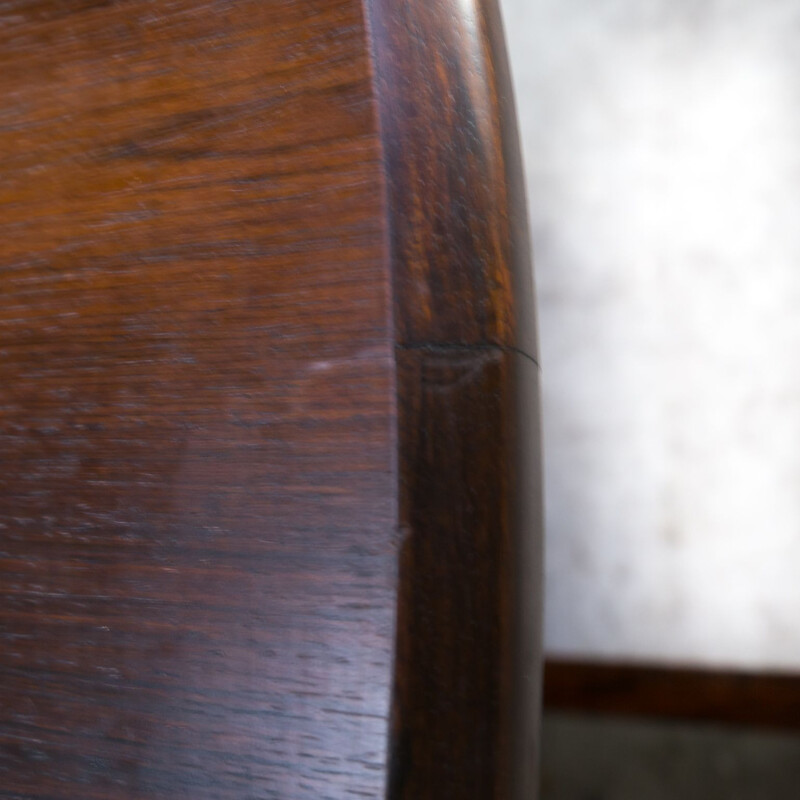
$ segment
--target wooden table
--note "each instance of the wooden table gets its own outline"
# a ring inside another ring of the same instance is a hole
[[[393,800],[533,798],[537,748],[540,537],[536,350],[522,175],[501,29],[494,0],[155,0],[11,0],[0,5],[0,203],[0,798],[19,800],[243,800],[389,797]]]

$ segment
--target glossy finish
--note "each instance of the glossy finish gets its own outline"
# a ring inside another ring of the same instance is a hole
[[[169,798],[530,798],[535,757],[538,532],[533,349],[524,333],[527,254],[510,113],[494,89],[504,84],[495,11],[466,3],[402,4],[345,0],[96,3],[19,1],[0,5],[0,152],[3,157],[0,292],[0,797],[97,800]],[[389,111],[410,105],[428,120],[436,94],[448,111],[422,126]],[[412,53],[411,38],[429,45]]]
[[[393,261],[397,341],[406,346],[431,343],[506,346],[536,358],[532,281],[522,169],[501,24],[495,0],[407,0],[373,0],[368,4],[373,33],[379,105],[388,183],[390,237]]]
[[[370,4],[388,195],[388,214],[394,294],[399,410],[400,518],[403,532],[398,613],[397,686],[393,710],[391,799],[439,798],[532,798],[536,792],[541,506],[535,431],[526,426],[530,417],[538,418],[531,274],[521,167],[499,16],[495,2],[376,0]]]
[[[185,1],[153,13],[152,4],[4,4],[0,27],[3,171],[0,294],[0,550],[0,796],[55,798],[310,798],[381,795],[391,682],[395,579],[394,376],[388,339],[388,290],[381,205],[382,182],[361,9],[352,2],[207,4]]]
[[[398,384],[404,388],[400,413],[404,547],[401,556],[397,656],[398,683],[393,714],[392,798],[535,798],[535,771],[538,752],[538,600],[533,576],[540,557],[537,540],[520,535],[535,525],[529,503],[534,467],[520,447],[522,433],[514,405],[514,395],[523,388],[536,392],[536,367],[527,357],[493,348],[438,349],[398,353]],[[518,458],[519,469],[508,469]]]

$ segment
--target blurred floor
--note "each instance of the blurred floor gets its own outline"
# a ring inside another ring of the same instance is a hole
[[[544,717],[542,757],[542,800],[742,800],[784,800],[800,796],[800,736],[760,731],[702,725],[548,713]]]

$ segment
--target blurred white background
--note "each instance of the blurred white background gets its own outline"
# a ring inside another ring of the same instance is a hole
[[[525,156],[538,289],[543,377],[547,521],[546,647],[549,654],[640,659],[760,668],[800,669],[800,2],[796,0],[502,0]]]

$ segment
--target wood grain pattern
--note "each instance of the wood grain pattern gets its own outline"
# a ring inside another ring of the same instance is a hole
[[[538,540],[522,534],[534,523],[536,498],[530,494],[536,469],[519,443],[526,441],[515,405],[517,394],[532,398],[536,389],[536,367],[527,357],[493,348],[402,350],[398,356],[398,384],[409,389],[400,397],[402,507],[405,537],[401,555],[397,661],[398,679],[394,708],[392,783],[390,798],[534,798],[539,678],[535,648],[538,644],[538,600],[534,580],[541,559]]]
[[[531,798],[536,746],[538,518],[534,342],[531,336],[525,213],[500,32],[494,4],[327,0],[9,1],[0,3],[0,298],[0,797],[18,800],[151,800],[155,798]],[[448,111],[426,122],[438,96]]]
[[[0,509],[2,597],[0,796],[48,798],[313,798],[381,795],[391,675],[395,572],[395,476],[392,462],[393,386],[380,162],[363,19],[355,2],[3,3],[0,21],[3,174],[0,292]]]
[[[372,0],[370,17],[374,34],[378,99],[387,172],[397,341],[407,346],[433,343],[507,346],[537,358],[526,205],[512,93],[496,0],[408,0]]]
[[[501,27],[496,2],[374,0],[370,5],[387,185],[389,236],[393,278],[399,419],[400,520],[404,537],[401,556],[390,797],[394,800],[424,798],[532,798],[535,794],[539,678],[537,664],[541,530],[538,465],[529,455],[536,435],[524,425],[538,413],[530,259],[519,150]]]

